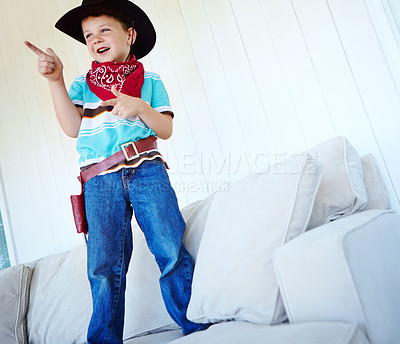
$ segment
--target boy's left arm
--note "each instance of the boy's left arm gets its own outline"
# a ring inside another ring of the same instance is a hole
[[[166,115],[155,110],[148,104],[144,100],[124,94],[119,91],[113,86],[111,91],[116,97],[116,98],[105,101],[100,105],[105,106],[113,106],[112,114],[119,116],[123,119],[137,115],[138,115],[143,122],[156,133],[157,137],[163,139],[168,139],[172,134],[173,127],[172,116],[166,113]]]

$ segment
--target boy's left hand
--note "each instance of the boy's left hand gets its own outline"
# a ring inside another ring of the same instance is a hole
[[[111,91],[117,98],[112,99],[102,102],[101,106],[105,107],[108,106],[112,106],[113,108],[112,113],[118,116],[123,119],[125,119],[136,115],[140,115],[143,110],[144,104],[147,104],[140,98],[134,97],[124,94],[118,90],[113,85]]]

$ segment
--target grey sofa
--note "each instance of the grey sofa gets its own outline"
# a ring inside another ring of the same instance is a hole
[[[185,336],[169,317],[163,304],[158,284],[159,272],[139,227],[134,226],[134,252],[128,274],[124,339],[127,344],[144,344],[257,343],[390,344],[400,343],[400,331],[396,321],[400,318],[400,217],[390,209],[389,198],[373,157],[369,155],[361,158],[345,138],[335,138],[284,162],[284,171],[271,168],[234,182],[228,190],[215,193],[182,209],[187,226],[184,242],[196,262],[188,317],[194,321],[215,323],[204,331]],[[30,263],[20,264],[0,272],[0,343],[55,343],[59,344],[84,343],[91,310],[90,288],[86,275],[86,249],[83,245],[66,252],[46,257]]]

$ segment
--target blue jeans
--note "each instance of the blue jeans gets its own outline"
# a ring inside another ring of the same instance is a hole
[[[122,343],[124,318],[126,277],[133,248],[131,222],[133,210],[137,221],[146,238],[149,249],[154,255],[161,272],[160,285],[164,303],[172,319],[181,326],[184,334],[186,334],[202,329],[202,325],[190,322],[185,316],[191,293],[191,286],[193,271],[193,263],[192,258],[182,243],[185,227],[185,223],[179,210],[175,193],[171,186],[164,164],[160,159],[145,161],[137,168],[129,168],[93,178],[84,184],[86,213],[88,224],[87,266],[93,301],[93,311],[88,330],[88,344]]]

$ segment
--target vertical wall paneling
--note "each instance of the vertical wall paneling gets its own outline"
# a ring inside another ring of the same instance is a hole
[[[76,161],[70,162],[66,159],[65,151],[71,151],[75,144],[75,140],[67,138],[60,128],[56,119],[53,108],[48,106],[51,102],[51,98],[47,82],[44,78],[37,78],[37,65],[36,56],[23,46],[25,51],[30,57],[30,64],[26,71],[33,77],[28,79],[34,82],[26,84],[28,88],[35,90],[32,100],[28,99],[28,103],[35,102],[38,104],[38,111],[32,113],[36,115],[34,119],[42,127],[44,132],[42,137],[43,145],[47,145],[47,155],[44,159],[41,179],[45,189],[47,188],[54,191],[54,194],[45,193],[46,202],[52,207],[48,211],[51,228],[56,228],[61,218],[63,223],[68,223],[72,229],[73,223],[70,215],[69,196],[71,190],[71,186],[74,180],[77,189],[78,184],[75,178],[78,172]],[[59,13],[54,14],[50,8],[40,9],[34,7],[24,6],[26,13],[35,18],[33,21],[26,20],[27,24],[23,32],[25,37],[29,36],[31,32],[47,32],[51,33],[43,40],[37,39],[34,35],[32,40],[44,50],[49,46],[61,56],[66,71],[70,71],[70,65],[67,56],[57,45],[58,40],[54,35],[51,23],[57,20]],[[69,233],[62,227],[52,233],[55,237],[55,241],[60,245],[59,250],[65,250],[71,245]],[[51,18],[48,23],[39,19],[44,16]],[[68,143],[72,144],[70,148],[65,147]],[[37,131],[33,131],[32,135],[37,135]],[[23,12],[21,7],[19,12]],[[67,166],[75,167],[73,169]],[[65,79],[69,80],[69,76]]]
[[[240,124],[240,116],[239,112],[235,106],[235,100],[230,89],[223,66],[223,62],[211,28],[205,7],[202,1],[180,1],[180,5],[182,12],[186,28],[189,34],[190,42],[199,71],[202,84],[208,104],[211,118],[217,131],[223,154],[223,159],[225,159],[227,168],[220,171],[230,178],[234,178],[245,172],[244,165],[236,164],[241,158],[248,155],[249,151],[243,130]],[[216,161],[220,167],[224,161]]]
[[[308,146],[312,146],[327,137],[331,137],[336,135],[336,131],[331,120],[328,106],[320,87],[319,81],[317,77],[300,27],[294,10],[290,0],[275,1],[271,0],[262,1],[265,16],[268,21],[274,43],[289,87],[289,91],[294,102],[302,127],[305,138]]]
[[[72,172],[63,161],[65,150],[60,144],[60,131],[54,115],[47,83],[42,77],[38,78],[36,57],[24,46],[23,41],[27,39],[38,45],[54,46],[47,41],[40,40],[38,33],[47,32],[43,37],[50,37],[50,22],[42,20],[43,12],[35,13],[36,7],[22,1],[3,2],[2,25],[7,26],[1,31],[10,33],[2,37],[4,46],[8,46],[7,55],[2,55],[2,66],[7,66],[3,74],[7,82],[6,88],[9,95],[6,102],[8,107],[7,116],[2,117],[2,127],[5,131],[2,136],[2,159],[8,163],[3,173],[13,226],[15,242],[18,249],[18,259],[25,261],[46,254],[67,249],[77,242],[76,237],[70,235],[73,224],[71,217],[68,191],[62,192],[64,185],[68,184],[69,177],[65,177],[65,172]],[[8,123],[3,127],[3,120]]]
[[[400,145],[398,145],[400,97],[386,58],[364,2],[360,0],[353,0],[349,2],[335,1],[328,1],[329,7],[336,24],[339,35],[357,85],[368,119],[380,148],[391,181],[397,193],[397,202],[399,199],[400,179],[396,176],[400,175],[400,164],[395,157],[400,155]]]
[[[391,23],[392,23],[393,20],[393,24],[396,28],[395,36],[398,37],[398,43],[400,47],[400,3],[396,0],[381,0],[382,4],[387,6],[388,10],[387,14]]]
[[[156,29],[157,35],[157,42],[155,47],[151,54],[143,62],[146,70],[160,74],[161,77],[166,87],[175,116],[173,121],[174,127],[173,137],[168,140],[159,142],[161,152],[165,157],[170,168],[169,173],[172,185],[175,187],[180,206],[194,201],[195,194],[185,192],[185,185],[191,181],[194,177],[185,173],[185,166],[180,166],[181,156],[188,154],[191,159],[195,150],[195,145],[190,130],[189,122],[185,115],[184,106],[178,84],[176,78],[173,64],[166,40],[164,31],[161,24],[159,12],[155,1],[138,1],[137,4],[146,11],[150,17]],[[186,136],[185,144],[182,148],[179,141],[174,140],[178,136],[182,138]],[[199,197],[205,197],[206,193]]]
[[[246,144],[251,154],[272,151],[276,151],[276,147],[272,137],[270,128],[267,117],[256,86],[252,70],[244,48],[238,25],[231,5],[229,1],[219,0],[204,0],[205,6],[216,43],[217,49],[222,60],[224,72],[226,76],[233,99],[233,103],[239,116],[238,121],[246,138]]]
[[[393,76],[393,80],[396,85],[398,90],[400,89],[400,25],[400,6],[398,1],[380,0],[365,0],[368,11],[383,51],[388,61],[388,66]]]
[[[209,168],[209,163],[223,161],[223,151],[215,124],[210,112],[210,108],[201,79],[201,73],[195,59],[178,1],[170,0],[166,1],[157,1],[157,8],[166,43],[170,57],[173,62],[175,76],[182,105],[183,112],[177,114],[177,116],[186,116],[189,125],[185,127],[186,132],[174,136],[173,140],[177,153],[178,161],[182,164],[181,173],[187,176],[190,182],[199,183],[203,181],[211,183],[224,177],[217,170]],[[192,137],[194,151],[187,151],[185,147],[189,135]],[[200,187],[200,193],[207,193]],[[173,20],[174,26],[169,25]],[[191,197],[192,192],[188,192]]]
[[[2,2],[2,16],[1,25],[7,27],[4,31],[10,34],[3,37],[3,44],[8,47],[7,52],[12,59],[4,57],[5,52],[2,48],[2,56],[4,60],[3,66],[7,66],[4,71],[5,79],[8,83],[9,87],[7,102],[10,105],[7,112],[8,116],[3,116],[2,120],[5,124],[4,133],[2,124],[2,150],[7,152],[7,165],[2,163],[4,169],[3,174],[7,196],[9,200],[10,212],[14,215],[12,219],[16,243],[18,247],[18,258],[23,259],[27,257],[23,254],[30,250],[29,244],[34,235],[41,236],[51,236],[49,228],[41,184],[37,158],[31,134],[31,123],[28,115],[25,101],[21,96],[21,86],[20,62],[17,58],[21,50],[15,45],[22,44],[21,40],[14,36],[15,30],[12,24],[13,13],[17,13],[16,2]],[[38,233],[33,233],[28,228],[40,228],[40,221],[44,225],[45,231]],[[19,207],[24,204],[35,204],[36,207],[26,206],[23,212],[23,216],[16,216],[19,212]],[[32,247],[34,255],[37,247]],[[54,245],[53,239],[50,244]],[[26,168],[23,174],[23,167]]]
[[[64,134],[60,135],[60,130],[52,108],[48,109],[47,105],[51,102],[47,81],[43,78],[26,78],[25,75],[32,75],[33,70],[37,74],[37,67],[33,68],[22,59],[26,54],[19,54],[18,59],[20,65],[21,89],[24,95],[24,100],[28,117],[33,145],[40,170],[39,181],[45,201],[43,205],[47,214],[45,218],[49,223],[49,227],[56,230],[51,230],[50,234],[57,250],[65,250],[70,246],[68,234],[63,227],[57,228],[59,223],[66,223],[66,215],[70,220],[70,214],[68,195],[64,187],[66,180],[70,180],[64,172],[68,170],[65,161],[62,138]],[[16,1],[17,8],[15,10],[20,13],[22,18],[26,16],[22,30],[18,30],[21,35],[15,34],[14,42],[18,42],[18,49],[22,49],[32,57],[30,61],[36,63],[36,56],[29,51],[22,43],[25,37],[29,36],[32,32],[53,32],[51,23],[56,20],[49,7],[44,8],[40,12],[31,7],[26,5],[24,1]],[[50,46],[57,51],[53,35],[49,34],[44,41],[37,41],[44,48]],[[40,20],[44,15],[52,20],[48,22]],[[33,13],[35,26],[28,19],[32,17]],[[60,195],[65,195],[61,200]]]
[[[354,144],[369,142],[373,137],[372,131],[368,123],[363,105],[359,98],[359,94],[349,65],[344,52],[328,7],[325,1],[313,0],[293,0],[292,2],[296,15],[307,49],[312,65],[327,106],[329,110],[330,119],[334,126],[336,135],[344,135]],[[358,127],[359,131],[354,131],[354,127]],[[314,11],[318,13],[318,16],[313,15]]]
[[[241,39],[246,53],[257,88],[258,95],[262,104],[271,132],[270,134],[274,141],[277,153],[284,153],[295,152],[306,147],[302,129],[290,93],[288,93],[288,86],[273,42],[271,36],[268,24],[259,1],[255,0],[245,1],[235,0],[231,2],[232,6],[240,32]]]
[[[197,197],[204,197],[208,194],[202,191],[200,195],[189,191],[188,186],[192,183],[199,183],[207,181],[192,165],[200,166],[200,153],[196,144],[196,138],[193,132],[193,128],[186,113],[188,100],[184,98],[185,94],[185,86],[180,83],[179,77],[182,78],[182,73],[186,73],[174,59],[175,42],[175,38],[170,31],[170,24],[165,17],[166,13],[158,5],[155,1],[136,2],[150,15],[157,32],[157,41],[155,49],[149,56],[153,70],[153,72],[160,74],[169,94],[172,107],[175,113],[174,122],[174,132],[172,137],[170,147],[166,142],[161,144],[166,148],[172,148],[173,144],[173,150],[162,151],[166,156],[171,168],[170,175],[172,184],[176,187],[178,198],[184,194],[187,202],[195,201]],[[179,8],[177,3],[171,3],[173,13],[179,13]],[[202,118],[197,111],[195,114],[200,123]],[[183,39],[185,43],[185,31],[183,34]],[[207,128],[208,132],[211,133],[214,131]],[[160,20],[163,16],[165,24]],[[183,43],[183,47],[187,48],[187,44]],[[165,30],[164,25],[169,29]],[[192,70],[189,66],[187,70]],[[201,129],[201,122],[199,126]]]
[[[136,0],[153,21],[157,32],[157,42],[153,51],[142,60],[146,70],[160,74],[168,92],[175,115],[173,136],[168,140],[159,140],[159,147],[170,166],[169,174],[181,207],[222,188],[227,188],[228,184],[280,157],[299,152],[336,135],[346,136],[361,155],[372,152],[377,159],[390,193],[394,209],[400,210],[400,164],[395,157],[400,155],[399,135],[400,119],[400,53],[397,26],[393,10],[399,7],[391,0],[164,0]],[[47,81],[37,73],[37,57],[22,44],[26,39],[43,49],[52,47],[63,61],[67,89],[75,76],[86,73],[91,61],[86,46],[71,39],[54,28],[55,20],[72,8],[81,4],[81,0],[19,0],[11,1],[1,0],[0,5],[0,25],[2,45],[0,52],[0,95],[3,106],[0,116],[0,163],[3,181],[1,207],[6,208],[10,242],[14,241],[14,263],[27,261],[65,250],[83,241],[75,232],[69,200],[71,194],[80,192],[76,176],[79,170],[75,139],[68,138],[58,126]]]

